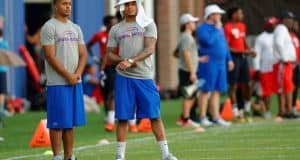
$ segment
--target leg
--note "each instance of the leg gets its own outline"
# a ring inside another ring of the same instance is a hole
[[[209,92],[201,92],[199,96],[198,107],[199,107],[200,115],[200,119],[203,118],[205,118],[207,114],[208,102],[209,96]]]
[[[278,96],[278,105],[279,103],[278,107],[279,107],[278,109],[279,113],[278,111],[278,116],[282,117],[285,113],[285,102],[284,95],[281,93],[279,93]]]
[[[125,157],[126,143],[126,139],[127,131],[128,121],[126,120],[119,120],[117,126],[116,138],[117,140],[117,158],[120,159],[124,159]]]
[[[185,122],[186,121],[190,118],[190,112],[191,108],[195,102],[195,98],[191,98],[193,99],[184,99],[183,101],[182,108],[183,106],[183,111],[182,115]]]
[[[61,147],[62,131],[63,130],[57,129],[50,129],[50,136],[51,146],[53,153],[54,156],[58,156],[60,155]]]
[[[244,110],[249,113],[251,110],[251,99],[252,95],[251,84],[250,82],[246,82],[248,83],[244,83],[242,86],[242,90],[243,96],[245,102],[244,103]]]
[[[291,113],[293,109],[292,100],[292,92],[288,93],[286,93],[285,96],[285,103],[286,113]]]
[[[67,160],[71,158],[72,156],[73,149],[74,139],[74,135],[73,128],[69,128],[71,129],[64,129],[62,132],[62,136],[64,148],[64,159]]]
[[[219,107],[219,99],[220,95],[218,91],[217,93],[216,91],[211,94],[210,105],[212,108],[212,112],[213,118],[214,120],[218,120],[220,118]]]

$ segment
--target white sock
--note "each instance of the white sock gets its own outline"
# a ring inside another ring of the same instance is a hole
[[[129,125],[132,126],[136,125],[136,119],[132,119],[134,120],[129,120]]]
[[[232,104],[234,115],[236,118],[239,114],[238,105],[236,104]]]
[[[125,157],[126,143],[127,142],[117,142],[117,156],[120,156],[123,160]]]
[[[165,159],[170,153],[169,152],[168,145],[166,140],[162,140],[164,141],[158,141],[159,146],[162,154],[162,159]]]
[[[250,112],[251,110],[251,101],[245,101],[245,105],[244,106],[245,112]]]
[[[108,111],[107,119],[107,123],[114,124],[115,120],[115,111]]]

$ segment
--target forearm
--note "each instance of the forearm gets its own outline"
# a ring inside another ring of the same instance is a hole
[[[79,56],[79,61],[78,66],[75,72],[76,73],[80,75],[82,75],[83,72],[86,64],[87,58],[87,57],[86,53],[84,53]]]
[[[64,67],[55,56],[45,56],[46,59],[49,65],[59,74],[64,77],[66,77],[71,73],[67,71]]]
[[[105,58],[106,56],[105,64],[108,60],[113,64],[117,64],[124,60],[124,59],[119,56],[115,54],[117,50],[117,48],[115,47],[107,47],[106,50],[106,54]],[[100,66],[104,68],[106,66]],[[104,63],[103,65],[105,65]]]
[[[102,59],[100,67],[100,70],[104,70],[106,66],[108,57],[108,53],[107,55],[106,53]]]
[[[188,68],[190,72],[191,73],[195,73],[195,70],[193,66],[191,58],[188,52],[185,52],[183,57],[184,59],[184,61]]]

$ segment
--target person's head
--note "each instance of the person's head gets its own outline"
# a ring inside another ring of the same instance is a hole
[[[124,4],[124,16],[129,18],[136,17],[138,12],[137,4],[136,1],[131,1]]]
[[[281,23],[285,25],[289,30],[292,30],[293,29],[295,16],[292,12],[288,11],[283,11],[285,12],[282,12],[280,19],[281,17]]]
[[[195,17],[194,17],[190,14],[183,14],[180,19],[181,28],[181,32],[187,31],[187,30],[192,32],[195,31],[196,27],[196,22],[200,21],[199,20],[199,18]]]
[[[97,74],[97,69],[96,65],[92,64],[87,64],[85,67],[85,72],[86,74],[95,75]]]
[[[60,16],[63,17],[69,17],[71,15],[72,7],[72,0],[53,0],[53,4],[55,12],[55,14]]]
[[[206,21],[209,21],[213,23],[218,23],[216,22],[221,21],[222,15],[223,13],[224,15],[225,11],[221,9],[218,5],[212,4],[214,5],[209,5],[205,8],[204,13],[204,19],[205,17]]]
[[[114,16],[108,15],[103,18],[103,23],[106,27],[108,31],[110,30],[112,26],[118,23],[118,19]]]
[[[227,16],[230,21],[239,22],[243,21],[244,17],[243,10],[239,7],[233,7],[229,9],[228,8],[227,15]]]
[[[271,18],[267,18],[263,26],[264,30],[270,33],[271,33],[275,30],[274,29],[279,22],[279,19],[275,17],[269,17]]]

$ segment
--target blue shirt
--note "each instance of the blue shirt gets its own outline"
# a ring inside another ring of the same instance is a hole
[[[0,38],[0,49],[9,50],[9,46],[7,41],[3,40],[3,38]]]
[[[215,65],[218,64],[217,66],[222,66],[223,68],[223,64],[226,65],[226,64],[227,62],[232,60],[232,59],[227,42],[225,36],[223,29],[217,29],[214,25],[206,23],[203,23],[197,28],[196,33],[197,39],[200,47],[198,51],[199,56],[208,56],[209,58],[209,62],[207,63],[211,63]],[[226,70],[226,66],[224,68]]]

